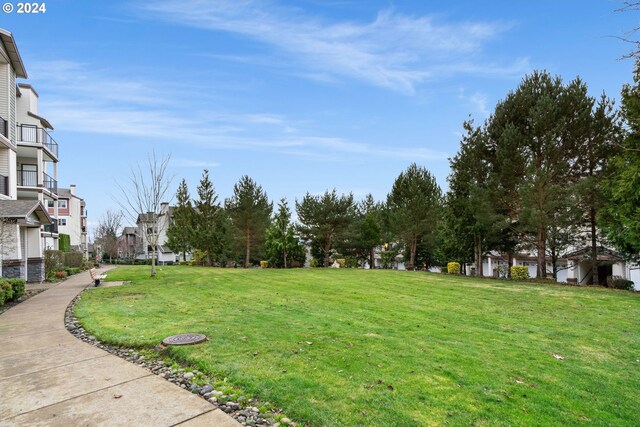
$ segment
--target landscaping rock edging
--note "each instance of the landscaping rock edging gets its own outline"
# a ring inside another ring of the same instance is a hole
[[[276,427],[289,425],[295,427],[296,423],[282,416],[280,410],[273,410],[265,414],[261,413],[258,407],[262,405],[255,399],[247,399],[242,396],[238,398],[238,402],[227,400],[227,396],[223,392],[218,390],[211,384],[198,385],[191,381],[196,379],[200,372],[173,368],[162,360],[150,358],[148,359],[137,350],[132,348],[112,346],[101,342],[94,336],[86,332],[74,315],[74,307],[76,302],[82,298],[82,292],[70,302],[66,309],[64,319],[66,329],[78,339],[108,352],[138,366],[142,367],[176,385],[198,395],[229,415],[244,426],[271,426]],[[278,415],[282,418],[277,421],[273,418]]]

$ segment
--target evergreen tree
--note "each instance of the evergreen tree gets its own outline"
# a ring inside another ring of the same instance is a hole
[[[586,85],[578,78],[565,85],[559,77],[552,77],[549,73],[537,71],[523,79],[519,87],[498,104],[487,125],[489,148],[493,155],[492,176],[499,199],[498,209],[508,218],[512,235],[536,248],[537,256],[537,277],[546,277],[546,255],[550,229],[558,226],[558,214],[581,207],[571,204],[572,185],[579,175],[583,145],[591,136],[594,100],[588,96]]]
[[[605,202],[599,216],[601,227],[609,242],[613,244],[618,251],[628,259],[636,262],[640,262],[640,58],[636,63],[633,79],[634,85],[625,85],[622,90],[622,102],[621,113],[627,128],[627,133],[621,144],[622,150],[610,160],[610,174],[603,184],[605,197]]]
[[[217,200],[218,199],[213,184],[209,178],[208,170],[204,170],[203,176],[197,189],[198,199],[194,202],[195,207],[194,222],[193,247],[203,252],[206,265],[211,265],[215,262],[221,263],[226,261],[229,252],[228,233],[228,221],[224,211],[221,207]]]
[[[299,204],[296,200],[296,208],[300,224],[298,228],[301,236],[319,249],[323,259],[323,265],[329,268],[331,251],[335,244],[344,238],[355,215],[355,208],[352,194],[338,196],[335,189],[330,192],[326,191],[322,196],[314,196],[307,193]]]
[[[244,267],[247,268],[251,266],[251,249],[256,247],[261,248],[264,241],[265,231],[269,224],[269,221],[273,206],[269,201],[265,191],[254,181],[249,177],[245,175],[234,186],[234,192],[233,196],[225,201],[225,208],[230,219],[235,236],[241,243],[244,250]]]
[[[416,255],[419,242],[423,241],[432,246],[435,239],[435,234],[441,215],[442,197],[441,190],[435,179],[426,168],[419,167],[414,163],[409,166],[407,170],[401,173],[395,181],[391,191],[387,197],[387,203],[391,219],[391,227],[395,234],[409,250],[409,260],[406,264],[408,268],[414,268],[416,264]]]
[[[375,202],[372,195],[368,194],[362,202],[358,205],[359,217],[357,233],[359,246],[363,249],[362,252],[366,257],[369,264],[369,268],[375,268],[375,248],[379,246],[382,242],[382,236],[381,213],[384,207],[379,203]]]
[[[383,207],[380,203],[376,203],[371,194],[368,194],[364,199],[355,205],[354,216],[350,226],[345,234],[344,238],[335,245],[335,249],[343,256],[352,257],[360,263],[368,262],[371,268],[375,268],[375,257],[374,259],[375,248],[382,244],[382,222],[381,214]]]
[[[294,226],[291,221],[291,213],[285,198],[282,198],[278,206],[278,210],[273,217],[271,223],[266,232],[266,241],[265,243],[267,256],[270,264],[277,267],[289,268],[294,260],[304,266],[305,256],[304,247],[300,244],[299,240],[294,234]]]
[[[443,230],[448,235],[440,236],[441,243],[445,244],[449,253],[454,256],[449,260],[457,260],[463,263],[469,261],[469,253],[471,252],[471,260],[475,260],[476,274],[483,276],[483,265],[482,261],[485,254],[499,245],[498,241],[501,227],[504,223],[504,219],[496,208],[495,199],[489,180],[491,169],[489,146],[487,142],[487,134],[485,129],[474,126],[472,121],[468,121],[463,124],[466,133],[462,138],[460,150],[450,161],[452,171],[448,178],[449,190],[446,200],[445,216],[446,220]]]
[[[191,200],[186,181],[183,179],[180,184],[176,194],[177,205],[172,210],[171,220],[167,232],[167,246],[177,253],[181,253],[184,261],[186,261],[186,253],[192,250],[192,242],[195,237],[193,233],[194,229],[194,211]]]

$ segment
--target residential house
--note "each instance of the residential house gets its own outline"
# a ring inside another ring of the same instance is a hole
[[[160,215],[159,213],[157,225],[155,219],[157,214],[153,213],[142,214],[138,216],[136,224],[138,229],[138,234],[141,239],[141,250],[137,258],[140,259],[150,259],[152,254],[152,247],[149,240],[151,236],[155,235],[157,240],[157,260],[160,265],[179,261],[179,254],[175,254],[166,244],[168,240],[167,231],[171,220],[171,216],[174,208],[165,202],[161,204]]]
[[[573,248],[557,260],[556,264],[557,274],[556,281],[562,283],[571,283],[581,285],[591,284],[593,273],[591,263],[591,247],[583,247],[581,248]],[[634,282],[634,288],[640,291],[640,266],[626,262],[618,253],[600,245],[597,252],[598,270],[598,278],[601,285],[605,285],[608,277],[617,276]],[[512,255],[510,259],[507,254],[500,253],[493,251],[483,257],[483,267],[482,276],[487,277],[498,277],[506,273],[509,266],[524,266],[528,268],[530,277],[536,277],[537,269],[537,258],[535,253],[522,251]],[[552,277],[553,266],[548,259],[546,269],[548,277]],[[468,263],[466,270],[469,275],[476,273],[474,265]]]
[[[138,227],[124,227],[122,233],[118,238],[117,242],[118,252],[118,257],[122,259],[136,259],[138,255],[142,253],[142,239],[139,233]]]
[[[0,239],[0,268],[3,277],[22,277],[31,282],[44,281],[44,247],[57,248],[57,207],[51,217],[44,204],[51,200],[57,200],[57,175],[58,147],[48,131],[53,129],[51,124],[38,114],[38,94],[30,85],[16,83],[18,78],[27,79],[27,73],[12,34],[0,28]]]
[[[58,213],[57,217],[58,229],[59,234],[66,234],[70,236],[70,244],[72,250],[82,252],[85,258],[88,258],[87,225],[87,214],[85,201],[76,194],[77,188],[73,184],[68,188],[58,188],[58,201],[48,200],[48,212],[53,215],[57,204]]]

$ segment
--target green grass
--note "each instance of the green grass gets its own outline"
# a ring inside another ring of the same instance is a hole
[[[243,387],[246,391],[283,409],[294,420],[315,425],[633,425],[640,424],[638,401],[640,390],[640,296],[629,292],[550,285],[523,284],[411,272],[324,269],[272,270],[210,269],[191,267],[162,267],[156,279],[148,278],[149,266],[123,267],[109,273],[109,280],[132,280],[131,286],[95,290],[84,294],[75,311],[86,329],[108,343],[154,347],[166,336],[184,332],[204,333],[211,338],[206,344],[170,349],[172,356]]]

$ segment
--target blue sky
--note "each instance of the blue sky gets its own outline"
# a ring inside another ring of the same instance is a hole
[[[447,158],[458,150],[462,122],[470,116],[481,122],[499,101],[533,69],[545,69],[568,80],[580,75],[594,96],[604,92],[618,101],[621,84],[631,81],[632,61],[618,59],[631,48],[614,37],[637,25],[637,14],[613,12],[622,2],[605,0],[527,1],[351,1],[345,0],[253,1],[93,1],[59,0],[46,2],[46,14],[34,15],[1,14],[0,27],[13,32],[32,84],[40,94],[40,113],[55,125],[54,137],[60,145],[59,185],[78,184],[78,193],[86,199],[91,223],[95,224],[106,209],[116,207],[112,197],[118,197],[115,180],[123,182],[137,161],[143,161],[153,148],[158,155],[170,154],[175,187],[185,177],[193,196],[204,168],[208,169],[221,199],[231,195],[233,184],[246,173],[262,185],[273,200],[286,196],[292,204],[306,192],[317,193],[333,188],[361,197],[370,192],[378,199],[384,199],[396,176],[412,162],[428,167],[444,189],[449,168]]]

